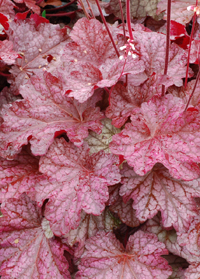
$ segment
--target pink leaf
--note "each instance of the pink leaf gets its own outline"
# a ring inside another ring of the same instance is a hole
[[[59,279],[69,279],[70,275],[68,269],[68,264],[63,254],[64,252],[64,247],[59,240],[52,238],[53,234],[49,229],[48,221],[44,218],[42,218],[41,209],[37,207],[36,203],[31,201],[24,193],[19,200],[13,199],[9,199],[8,202],[1,205],[1,209],[3,216],[0,220],[0,229],[1,233],[0,238],[0,247],[1,251],[0,255],[1,268],[0,274],[2,279],[19,278],[24,278],[42,279],[46,278]]]
[[[30,9],[37,14],[40,14],[40,7],[35,4],[37,3],[34,3],[38,1],[32,0],[15,0],[16,3],[25,3],[26,6]]]
[[[143,61],[139,60],[139,58],[134,59],[129,56],[126,63],[123,61],[119,60],[117,56],[107,32],[103,24],[101,24],[98,20],[94,19],[89,20],[85,18],[81,18],[75,25],[70,35],[74,41],[67,44],[62,57],[65,64],[64,67],[59,67],[58,72],[63,78],[66,90],[71,90],[69,96],[73,97],[82,103],[88,99],[93,93],[95,88],[111,87],[113,85],[117,83],[121,76],[131,72],[133,75],[142,74],[145,70]],[[117,35],[118,31],[116,27],[110,27],[113,36],[119,46],[122,45],[122,39],[120,35]],[[66,74],[66,66],[70,67],[70,71]],[[95,34],[92,30],[95,30]]]
[[[188,279],[198,279],[200,275],[200,244],[199,240],[200,226],[200,221],[199,217],[193,219],[193,221],[190,226],[189,230],[185,233],[179,233],[178,236],[178,244],[183,247],[181,247],[184,254],[186,260],[191,264],[185,272],[185,278]]]
[[[123,202],[122,197],[120,197],[119,192],[120,187],[119,185],[116,185],[109,187],[109,199],[107,203],[108,206],[109,204],[109,210],[115,213],[117,213],[121,221],[127,225],[128,226],[132,227],[136,227],[140,225],[140,222],[136,216],[136,212],[132,207],[132,200],[131,200],[126,203]]]
[[[0,41],[0,59],[2,59],[6,64],[10,65],[15,63],[16,58],[18,58],[18,53],[13,50],[13,43],[11,41],[5,40],[4,41]]]
[[[117,213],[121,221],[126,224],[126,225],[131,227],[135,227],[139,226],[141,222],[140,221],[136,216],[136,211],[133,209],[132,204],[132,200],[127,201],[129,202],[124,203],[121,197],[119,197],[117,202],[109,207],[109,208],[112,212]]]
[[[66,58],[70,55],[71,59],[76,58],[82,61],[94,61],[94,65],[97,66],[104,64],[107,59],[117,59],[117,56],[112,44],[110,38],[106,29],[104,25],[97,20],[93,19],[89,20],[85,18],[80,18],[76,23],[71,31],[70,36],[75,43],[70,43],[66,46],[64,54]],[[110,27],[112,34],[116,40],[116,33],[114,27]]]
[[[152,234],[146,234],[141,231],[139,231],[130,236],[126,248],[115,238],[114,234],[102,232],[86,241],[85,250],[84,254],[82,255],[81,262],[79,266],[79,270],[75,278],[99,279],[102,278],[108,279],[113,278],[127,278],[150,279],[167,279],[172,272],[170,267],[167,265],[167,261],[159,256],[169,252],[164,248],[164,244],[158,242],[157,237]]]
[[[146,73],[149,77],[155,73],[160,77],[164,77],[165,53],[166,39],[166,35],[157,33],[156,32],[134,31],[133,33],[135,49],[141,55],[140,58],[145,64]],[[165,85],[168,86],[175,84],[176,86],[180,86],[183,84],[182,79],[185,75],[186,71],[187,55],[187,51],[183,50],[177,44],[171,43],[169,50],[169,59],[168,70],[167,74],[168,80]]]
[[[107,232],[112,231],[114,226],[115,226],[114,221],[114,220],[111,216],[109,209],[105,209],[100,216],[95,216],[91,214],[87,214],[82,211],[81,216],[81,220],[79,225],[78,228],[69,231],[64,237],[67,238],[67,242],[71,247],[76,246],[76,248],[74,254],[75,257],[80,258],[84,250],[85,241],[90,237],[94,236],[98,231],[103,230]]]
[[[101,113],[99,108],[95,107],[95,103],[101,99],[101,94],[96,94],[86,102],[81,104],[71,98],[62,95],[62,90],[63,90],[61,81],[50,73],[44,72],[43,76],[35,76],[31,78],[27,85],[20,88],[20,92],[24,99],[13,103],[11,106],[5,106],[2,111],[4,122],[2,126],[3,135],[1,136],[4,143],[4,150],[9,149],[11,157],[20,151],[21,147],[29,142],[31,143],[31,150],[34,155],[44,155],[50,145],[53,141],[56,132],[61,132],[59,133],[67,132],[69,139],[77,145],[81,145],[83,142],[83,138],[88,137],[88,128],[98,133],[101,132],[102,125],[100,121],[103,117],[103,113]],[[2,156],[6,156],[4,153]]]
[[[200,277],[200,263],[195,263],[191,265],[185,270],[184,277],[185,275],[184,279],[199,279]]]
[[[178,256],[181,257],[185,258],[185,254],[182,251],[181,247],[177,242],[177,234],[175,230],[174,229],[170,230],[165,230],[161,224],[160,219],[160,214],[157,214],[156,216],[144,223],[144,224],[142,227],[142,231],[155,234],[158,238],[159,241],[164,243],[166,247],[170,253]]]
[[[168,93],[172,94],[173,95],[182,99],[186,106],[186,104],[187,104],[191,94],[194,88],[196,80],[192,80],[187,83],[187,87],[183,86],[178,88],[174,86],[172,86],[169,88],[168,89]],[[198,106],[199,108],[200,102],[200,98],[199,93],[200,87],[200,83],[198,82],[196,86],[195,90],[189,104],[189,106],[194,106],[194,107]]]
[[[131,119],[131,123],[126,124],[125,129],[120,133],[112,137],[112,141],[110,144],[110,150],[115,154],[119,154],[124,156],[130,166],[134,167],[135,172],[142,176],[152,169],[153,166],[158,162],[162,163],[165,167],[169,169],[170,174],[177,179],[191,180],[199,177],[200,173],[199,167],[196,163],[200,161],[199,145],[200,147],[200,129],[199,112],[196,108],[194,111],[190,111],[184,112],[185,106],[181,99],[172,96],[169,94],[162,98],[154,97],[148,102],[141,105],[141,113],[132,114]]]
[[[134,86],[131,82],[130,77],[129,80],[128,85],[126,88],[121,84],[116,85],[111,92],[109,106],[106,111],[106,116],[112,119],[112,123],[115,127],[119,128],[123,125],[134,110],[138,107],[144,102],[149,100],[155,95],[161,96],[162,91],[161,90],[162,85],[160,84],[157,76],[153,74],[152,76],[139,86]]]
[[[196,205],[194,200],[192,197],[200,196],[199,181],[187,182],[175,179],[169,174],[168,170],[158,163],[154,167],[151,172],[142,177],[136,174],[133,169],[126,165],[123,167],[122,174],[122,183],[123,185],[120,190],[120,195],[123,196],[125,202],[131,198],[134,200],[133,207],[136,211],[136,216],[142,223],[156,215],[158,211],[161,211],[163,227],[167,228],[171,228],[172,226],[178,231],[188,230],[192,216],[196,216]]]
[[[88,99],[93,93],[95,88],[100,87],[98,88],[110,87],[118,82],[122,75],[129,73],[136,75],[141,73],[142,74],[145,70],[143,61],[139,60],[134,60],[133,58],[129,58],[128,62],[126,64],[124,68],[124,62],[118,59],[113,61],[109,61],[102,66],[103,67],[98,67],[94,65],[90,62],[78,63],[76,61],[70,65],[71,72],[67,74],[65,68],[61,68],[57,71],[59,76],[63,76],[63,80],[66,89],[71,90],[69,96],[73,97],[82,103]]]
[[[173,20],[180,23],[185,25],[187,23],[191,20],[194,13],[194,11],[188,11],[187,8],[188,6],[195,5],[195,1],[191,0],[174,0],[171,8],[171,20]],[[157,13],[161,13],[161,12],[165,11],[165,14],[164,19],[168,18],[167,17],[167,11],[166,13],[167,7],[167,1],[165,0],[161,0],[158,4],[158,8]]]
[[[32,186],[35,186],[36,180],[39,175],[41,175],[39,172],[39,162],[38,158],[34,157],[25,150],[24,150],[13,160],[7,160],[0,157],[0,182],[1,180],[0,189],[0,202],[4,201],[9,198],[19,198],[21,194],[27,190]]]
[[[59,25],[55,25],[48,23],[40,24],[37,28],[34,20],[27,19],[26,21],[20,21],[10,23],[10,27],[8,31],[9,40],[12,41],[15,51],[21,53],[22,59],[17,59],[17,63],[11,68],[10,72],[12,73],[13,77],[9,79],[9,81],[15,89],[17,95],[18,93],[19,86],[25,84],[30,77],[35,74],[43,72],[44,67],[49,71],[53,71],[57,64],[59,60],[64,46],[69,38],[67,34],[67,28],[61,29]],[[51,55],[53,59],[49,63],[48,55]]]
[[[1,13],[8,17],[9,18],[13,19],[15,17],[15,13],[14,8],[15,7],[14,3],[10,0],[2,0],[1,2],[0,9],[0,13]]]
[[[46,206],[45,214],[46,218],[50,221],[53,232],[57,235],[65,234],[69,232],[70,229],[74,229],[78,227],[81,218],[80,216],[82,208],[88,214],[100,215],[105,207],[105,203],[108,199],[108,186],[120,182],[121,177],[117,166],[118,158],[112,154],[106,154],[102,151],[89,156],[89,148],[85,144],[79,148],[70,143],[68,143],[62,138],[60,139],[56,139],[49,149],[46,155],[40,158],[40,171],[46,175],[47,180],[41,182],[40,186],[35,187],[35,192],[29,194],[33,196],[31,197],[41,203],[48,198],[50,199]]]

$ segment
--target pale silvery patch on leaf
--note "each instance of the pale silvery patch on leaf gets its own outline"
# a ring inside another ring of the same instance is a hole
[[[101,134],[98,134],[92,131],[90,131],[89,135],[85,140],[88,144],[90,148],[90,154],[96,153],[97,152],[101,150],[103,150],[107,153],[110,153],[109,146],[109,144],[112,140],[112,136],[120,132],[121,130],[116,128],[111,124],[111,120],[106,118],[101,121],[103,125],[102,132]]]

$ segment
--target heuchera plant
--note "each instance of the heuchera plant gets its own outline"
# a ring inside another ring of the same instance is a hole
[[[59,1],[54,1],[58,7],[48,8],[52,1],[17,0],[0,0],[0,204],[0,279],[184,279],[200,279],[200,83],[200,26],[199,21],[200,7],[197,0],[157,0],[143,1],[127,0],[123,2],[114,0],[107,3],[78,0],[78,10],[66,11],[75,1],[66,4]],[[67,23],[54,24],[52,18],[67,16],[71,18],[70,27]]]

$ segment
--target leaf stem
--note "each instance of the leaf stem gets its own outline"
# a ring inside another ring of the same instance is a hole
[[[126,44],[126,39],[125,24],[123,12],[121,0],[118,0],[120,9],[121,16],[123,29],[124,40],[124,44]]]
[[[171,12],[171,0],[168,0],[167,11],[167,28],[166,41],[166,45],[165,62],[164,75],[167,75],[168,66],[169,58],[169,54],[170,38],[170,28]],[[165,92],[165,85],[162,85],[162,96],[164,96]]]
[[[109,29],[108,25],[106,21],[101,8],[98,0],[95,0],[99,10],[102,20],[105,26],[110,38],[114,48],[118,57],[120,56],[115,43],[111,33]]]

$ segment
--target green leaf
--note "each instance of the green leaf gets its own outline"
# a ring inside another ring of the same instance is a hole
[[[42,17],[46,18],[46,11],[45,9],[42,13]]]

